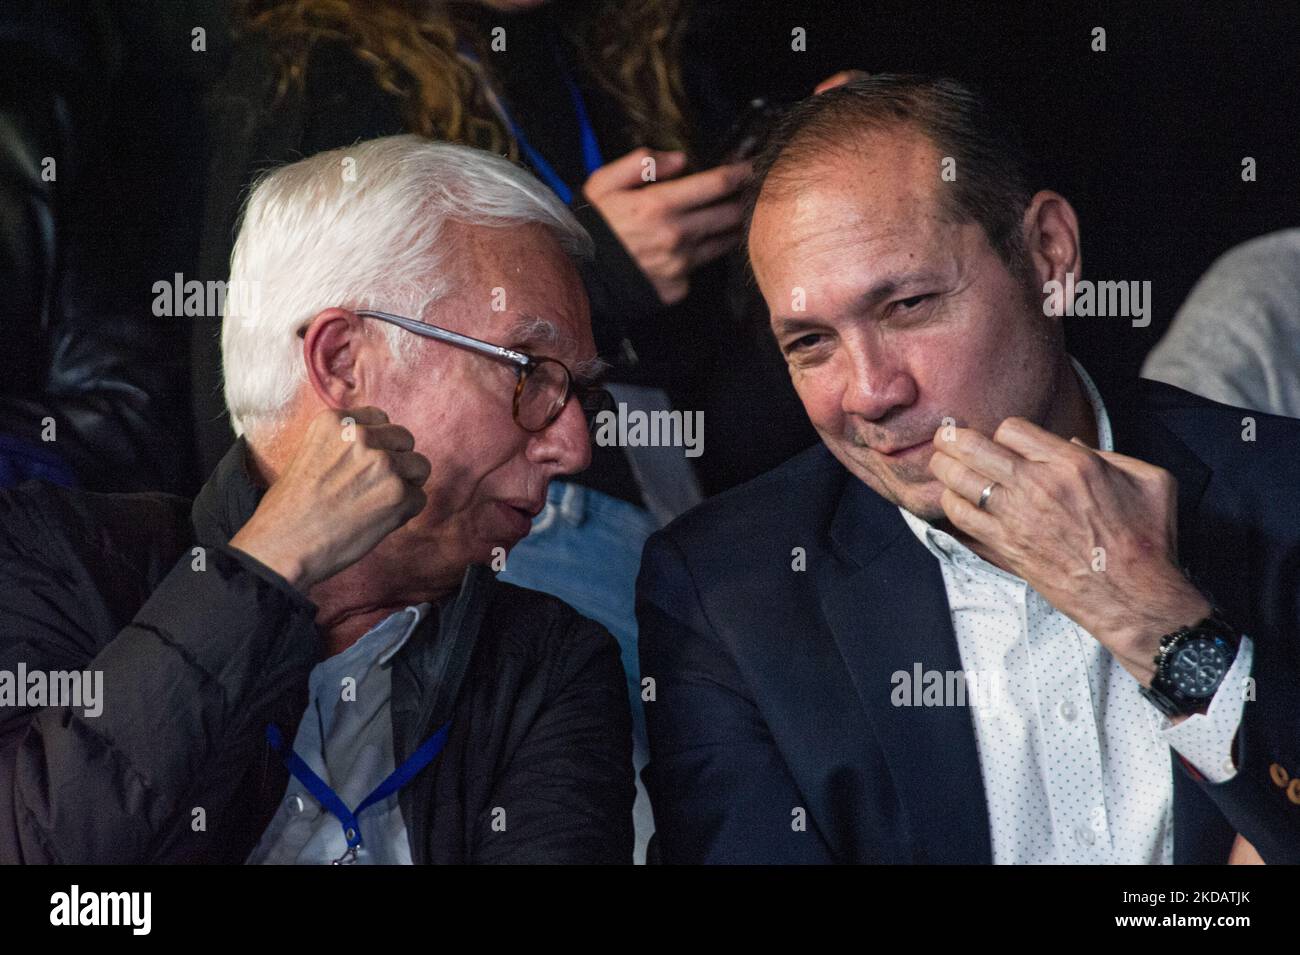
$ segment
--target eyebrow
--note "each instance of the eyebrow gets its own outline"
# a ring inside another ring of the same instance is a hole
[[[571,341],[569,336],[562,334],[557,326],[551,321],[534,315],[524,315],[511,329],[506,338],[510,348],[521,351],[534,349],[538,346],[556,348]],[[575,363],[570,369],[577,384],[582,387],[591,387],[607,375],[611,368],[610,364],[598,356]]]
[[[775,320],[775,330],[777,335],[793,334],[821,327],[824,323],[816,318],[798,318],[782,317]]]
[[[896,294],[902,288],[936,281],[942,278],[938,272],[928,269],[909,272],[902,272],[884,276],[856,298],[853,307],[853,311],[865,311]],[[784,316],[774,319],[775,330],[778,335],[795,333],[825,326],[825,322],[817,317],[798,318]]]
[[[506,337],[512,348],[520,348],[534,346],[558,346],[561,342],[562,336],[557,326],[551,321],[535,316],[526,315],[511,328]]]

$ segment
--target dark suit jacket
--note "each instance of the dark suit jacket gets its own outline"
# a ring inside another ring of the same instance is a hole
[[[643,774],[655,812],[659,857],[666,862],[992,862],[986,804],[971,717],[965,708],[891,706],[891,675],[920,661],[925,669],[958,670],[962,667],[939,564],[913,535],[897,509],[852,475],[820,444],[756,480],[706,502],[650,538],[637,587],[642,675],[654,679],[655,701],[645,704],[652,759]],[[1300,780],[1300,708],[1300,496],[1300,421],[1230,408],[1163,384],[1143,381],[1102,392],[1119,451],[1167,469],[1178,479],[1180,558],[1197,583],[1255,643],[1256,701],[1247,702],[1237,742],[1238,773],[1226,784],[1208,784],[1178,758],[1173,759],[1175,862],[1223,863],[1238,831],[1271,863],[1300,861]],[[1244,417],[1255,419],[1256,441],[1243,441]],[[806,811],[806,832],[793,826],[798,807]],[[794,570],[797,547],[806,553],[806,570]]]

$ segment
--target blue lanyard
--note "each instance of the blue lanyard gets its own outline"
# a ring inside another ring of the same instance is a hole
[[[494,109],[509,129],[528,163],[566,205],[572,204],[572,191],[543,156],[527,139],[522,129],[514,119],[501,95],[488,82],[486,91]],[[594,130],[587,112],[584,97],[566,67],[558,45],[552,43],[552,50],[559,70],[570,95],[579,126],[584,167],[588,176],[603,166],[604,162]],[[461,54],[472,62],[478,63],[477,58],[466,44],[461,44]]]
[[[343,829],[348,848],[334,864],[355,861],[362,842],[358,817],[368,807],[384,800],[399,790],[435,758],[445,745],[449,733],[450,723],[445,724],[428,739],[368,795],[353,812],[328,784],[318,775],[291,749],[285,747],[280,729],[274,722],[266,726],[266,740],[282,758],[289,772],[298,779],[319,804],[338,819]]]

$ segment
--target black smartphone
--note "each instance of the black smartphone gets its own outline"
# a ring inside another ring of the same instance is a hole
[[[706,151],[696,166],[702,170],[750,158],[757,154],[781,111],[766,99],[760,97],[750,101],[726,135],[719,140],[716,146]]]

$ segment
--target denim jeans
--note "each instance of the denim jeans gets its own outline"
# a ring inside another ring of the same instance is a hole
[[[637,776],[637,795],[633,813],[636,832],[635,861],[641,864],[654,826],[648,799],[639,775],[649,756],[641,700],[635,609],[635,584],[645,540],[659,526],[648,511],[578,484],[554,481],[549,486],[546,506],[534,520],[530,534],[510,551],[499,579],[516,585],[554,595],[610,631],[619,644],[633,718],[633,761]]]

